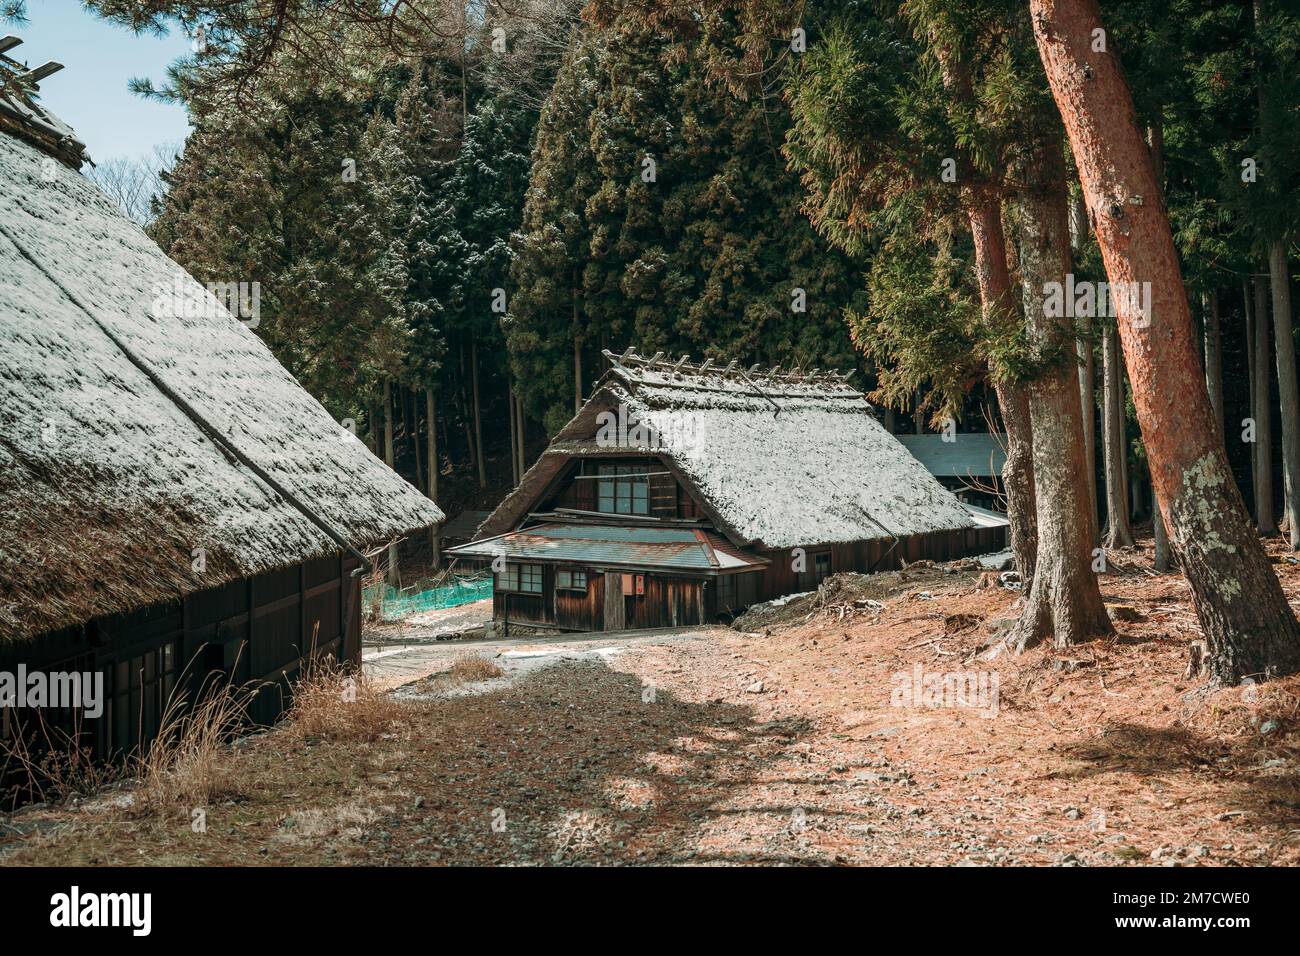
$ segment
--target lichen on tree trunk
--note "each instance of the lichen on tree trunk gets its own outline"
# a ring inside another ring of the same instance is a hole
[[[1131,97],[1112,43],[1104,52],[1094,50],[1095,31],[1105,32],[1096,0],[1031,0],[1031,17],[1040,54],[1076,159],[1111,288],[1149,288],[1149,308],[1121,295],[1117,303],[1120,332],[1153,479],[1175,551],[1192,590],[1192,598],[1208,647],[1207,661],[1211,677],[1220,683],[1300,669],[1300,627],[1252,528],[1216,431],[1206,389],[1190,386],[1201,378],[1190,312],[1178,258],[1149,153],[1143,143]]]
[[[1028,154],[1024,166],[1030,184],[1017,195],[1019,264],[1021,269],[1023,310],[1029,339],[1043,367],[1028,386],[1033,439],[1034,484],[1037,507],[1038,554],[1024,612],[1008,640],[1019,651],[1050,637],[1059,648],[1113,632],[1093,568],[1094,520],[1089,516],[1079,390],[1075,361],[1073,321],[1066,316],[1048,316],[1046,310],[1047,283],[1065,283],[1069,259],[1065,169],[1059,141],[1048,126]]]

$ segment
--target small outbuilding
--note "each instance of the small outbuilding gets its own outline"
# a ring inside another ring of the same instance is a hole
[[[814,587],[833,572],[882,570],[923,558],[942,560],[1003,549],[1007,528],[979,521],[879,424],[868,401],[840,373],[737,367],[639,356],[630,351],[620,356],[604,353],[612,364],[576,417],[563,428],[516,488],[479,528],[476,541],[448,550],[452,557],[493,564],[495,620],[578,631],[690,625],[723,620],[751,604]]]
[[[900,434],[896,436],[901,443],[942,484],[965,502],[990,509],[1000,502],[1004,493],[1001,475],[1006,459],[1006,438],[1004,434],[985,432],[954,432],[949,433],[921,434]]]

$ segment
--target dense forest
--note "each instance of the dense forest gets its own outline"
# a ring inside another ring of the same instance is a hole
[[[148,216],[151,236],[200,280],[260,282],[258,335],[329,410],[448,510],[497,500],[603,373],[601,351],[627,348],[790,367],[855,368],[893,427],[1004,430],[1006,503],[1027,599],[1012,644],[1073,643],[1110,632],[1096,566],[1151,521],[1158,571],[1176,567],[1190,583],[1213,677],[1228,681],[1300,667],[1300,632],[1258,539],[1281,532],[1300,547],[1300,428],[1291,286],[1300,167],[1296,58],[1300,16],[1290,0],[1119,0],[1109,3],[994,0],[813,0],[809,2],[550,0],[375,7],[349,2],[262,4],[208,0],[91,0],[101,15],[143,30],[180,22],[195,38],[195,54],[173,66],[167,86],[139,92],[184,102],[195,127]]]

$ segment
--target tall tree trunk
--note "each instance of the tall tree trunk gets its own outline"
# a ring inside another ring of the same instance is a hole
[[[575,417],[581,410],[583,395],[583,377],[581,339],[579,333],[579,316],[578,293],[575,275],[575,286],[573,292],[573,348],[574,370],[574,411]]]
[[[1249,278],[1242,280],[1241,290],[1245,328],[1245,347],[1249,385],[1249,397],[1247,409],[1247,418],[1253,420],[1257,403],[1258,375],[1257,377],[1255,350],[1255,322],[1249,287]],[[1258,486],[1258,465],[1256,453],[1256,445],[1252,443],[1249,448],[1252,500],[1254,502]],[[1246,423],[1242,422],[1243,430]]]
[[[1134,545],[1134,536],[1131,528],[1125,463],[1126,457],[1125,410],[1123,398],[1122,365],[1118,334],[1112,327],[1103,333],[1102,347],[1103,357],[1103,443],[1107,518],[1104,546],[1112,549]]]
[[[460,374],[458,386],[458,393],[462,423],[464,428],[467,447],[468,463],[471,469],[476,468],[477,457],[473,435],[471,406],[468,395],[467,385],[469,374],[467,366],[465,349],[463,339],[460,345]]]
[[[891,407],[885,409],[884,414],[884,425],[887,431],[891,434],[895,434],[897,431],[896,417],[897,418],[895,410]]]
[[[1031,591],[1037,556],[1038,539],[1031,414],[1028,389],[1022,384],[999,382],[994,384],[1007,437],[1006,457],[1001,475],[1007,502],[1011,547],[1024,591]],[[1022,325],[1025,319],[1018,312],[1007,263],[1007,251],[1000,193],[994,189],[964,185],[961,193],[971,229],[984,323],[989,326]],[[967,106],[973,102],[973,86],[969,66],[952,53],[941,36],[932,37],[942,65],[944,81],[952,95],[951,103]],[[886,412],[886,427],[891,433],[896,430],[893,409]]]
[[[1222,347],[1218,295],[1216,290],[1203,295],[1204,311],[1205,369],[1207,388],[1219,436],[1222,441],[1225,434],[1225,419],[1222,372]]]
[[[517,409],[515,401],[515,394],[513,386],[508,386],[507,399],[509,418],[509,434],[511,453],[512,485],[518,486],[520,476],[517,452]]]
[[[1095,386],[1096,366],[1091,317],[1079,317],[1079,337],[1077,342],[1082,423],[1090,513],[1095,525],[1098,520],[1098,490],[1096,476],[1096,428]],[[1081,259],[1087,243],[1088,229],[1087,213],[1081,190],[1070,191],[1070,223],[1071,245],[1076,263]]]
[[[1113,632],[1092,566],[1093,524],[1089,519],[1078,378],[1073,360],[1055,363],[1028,385],[1039,545],[1026,607],[1009,640],[1021,650],[1050,636],[1059,648]],[[1055,135],[1045,134],[1027,162],[1031,185],[1019,195],[1019,255],[1024,313],[1029,339],[1041,355],[1072,344],[1074,335],[1070,318],[1045,315],[1046,283],[1065,283],[1069,259],[1065,169],[1061,146]]]
[[[516,393],[516,415],[519,426],[517,444],[517,458],[519,465],[519,471],[521,480],[527,469],[526,458],[526,418],[521,394]]]
[[[478,353],[476,340],[471,340],[471,366],[473,405],[475,458],[477,468],[479,488],[483,489],[487,487],[482,432]]]
[[[1285,244],[1278,239],[1269,245],[1269,266],[1273,313],[1274,336],[1280,397],[1286,515],[1291,550],[1300,549],[1300,390],[1297,386],[1295,349],[1292,328],[1288,264]]]
[[[1122,295],[1118,303],[1120,331],[1155,488],[1207,642],[1209,670],[1215,681],[1236,682],[1246,676],[1300,669],[1300,628],[1272,568],[1251,528],[1221,442],[1217,440],[1207,393],[1187,385],[1199,378],[1190,312],[1177,255],[1151,161],[1138,128],[1132,99],[1114,51],[1093,52],[1093,37],[1104,30],[1096,0],[1031,0],[1031,17],[1042,61],[1071,143],[1112,288],[1142,288],[1141,282],[1150,282],[1150,307],[1136,308],[1133,299]]]
[[[428,492],[428,497],[436,503],[438,496],[438,485],[440,469],[438,451],[436,400],[432,387],[427,387],[425,391],[427,430]],[[437,568],[441,566],[440,547],[440,527],[434,527],[431,531],[432,567]]]
[[[1272,415],[1271,400],[1270,323],[1268,317],[1268,292],[1259,276],[1254,277],[1255,350],[1255,362],[1257,373],[1256,403],[1252,412],[1255,420],[1256,502],[1256,526],[1261,534],[1270,535],[1277,533],[1273,478],[1273,452],[1271,432]]]
[[[1165,524],[1162,520],[1157,491],[1153,483],[1151,487],[1152,516],[1154,547],[1154,570],[1161,573],[1169,571],[1171,566],[1171,551]]]
[[[915,434],[920,434],[924,433],[923,417],[921,409],[922,399],[919,389],[913,396],[913,404],[912,408],[914,429]]]
[[[1028,390],[1023,386],[999,382],[995,387],[1003,422],[1007,432],[1006,459],[1001,473],[1007,498],[1011,545],[1023,590],[1031,587],[1037,552],[1037,520],[1034,493],[1033,449]],[[992,326],[1019,321],[1009,274],[1000,203],[996,195],[972,192],[965,197],[974,246],[978,281],[986,324]]]
[[[416,487],[421,488],[425,486],[420,444],[419,437],[419,423],[420,413],[418,399],[418,390],[412,387],[410,397],[411,417],[410,437],[416,468]],[[403,403],[407,404],[404,396]]]
[[[385,462],[389,468],[395,470],[394,413],[392,395],[392,383],[390,379],[385,379],[384,388],[384,417],[385,427],[384,448]],[[400,585],[400,572],[398,558],[398,547],[395,540],[388,546],[388,567],[387,582],[396,588]]]

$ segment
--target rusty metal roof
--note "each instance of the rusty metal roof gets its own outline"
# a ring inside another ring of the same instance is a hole
[[[611,525],[544,523],[539,525],[446,550],[449,555],[489,559],[502,554],[510,561],[543,561],[576,565],[648,568],[698,573],[722,573],[761,568],[768,560],[737,548],[721,535],[705,530],[673,528],[631,527]]]

